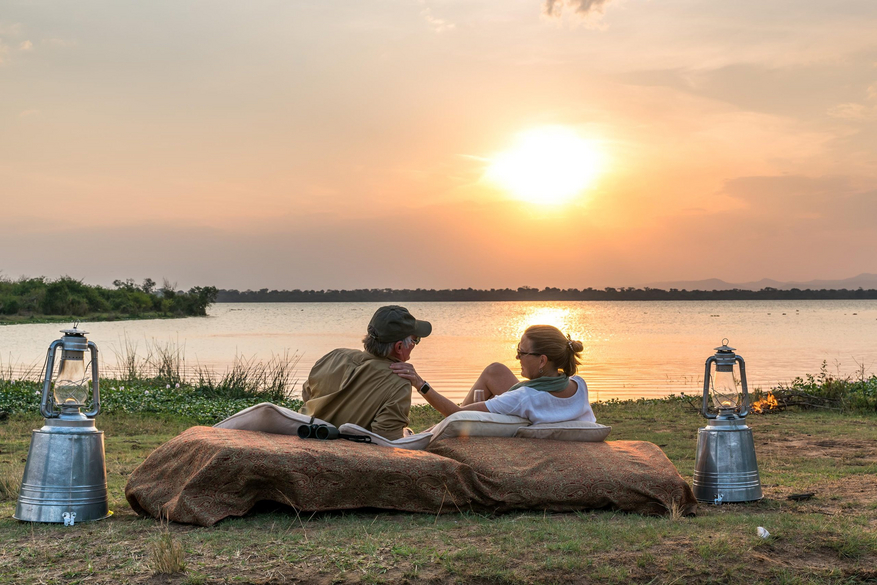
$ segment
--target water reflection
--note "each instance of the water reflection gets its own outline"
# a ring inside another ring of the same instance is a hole
[[[552,325],[564,333],[575,337],[574,332],[570,331],[571,327],[571,309],[568,307],[558,306],[555,304],[548,304],[543,306],[537,305],[526,307],[525,312],[516,318],[517,323],[516,328],[516,336],[519,340],[527,328],[534,325]]]

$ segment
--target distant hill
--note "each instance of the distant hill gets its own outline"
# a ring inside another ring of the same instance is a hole
[[[853,290],[861,288],[866,290],[877,289],[877,274],[863,273],[857,276],[840,280],[813,280],[805,282],[781,282],[770,279],[763,279],[755,282],[737,283],[729,283],[719,279],[711,279],[692,281],[656,282],[643,285],[644,287],[668,290],[672,288],[682,290],[731,290],[735,289],[756,291],[768,288],[781,290],[802,289],[821,290],[825,289],[838,290],[842,289]]]

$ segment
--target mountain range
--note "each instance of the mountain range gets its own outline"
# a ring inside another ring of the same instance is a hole
[[[861,288],[866,290],[877,289],[877,274],[863,273],[854,277],[838,280],[812,280],[804,282],[782,282],[770,279],[763,279],[754,282],[736,283],[729,283],[717,278],[693,281],[655,282],[642,285],[646,287],[667,290],[671,288],[682,290],[730,290],[734,289],[749,290],[760,290],[768,287],[783,290],[789,290],[795,288],[804,290],[809,289],[815,290],[824,289],[843,289],[854,290]]]

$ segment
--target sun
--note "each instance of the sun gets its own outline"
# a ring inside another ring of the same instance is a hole
[[[492,158],[485,175],[487,180],[509,192],[518,199],[537,204],[557,204],[567,202],[591,185],[599,171],[600,159],[599,153],[594,143],[579,136],[571,129],[559,125],[534,129],[520,134],[512,148]]]

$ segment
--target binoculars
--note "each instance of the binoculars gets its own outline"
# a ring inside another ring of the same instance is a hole
[[[297,432],[298,436],[303,439],[312,439],[327,440],[344,439],[355,442],[364,443],[371,443],[371,437],[367,436],[339,433],[339,429],[331,425],[321,424],[304,424],[298,427]]]
[[[340,438],[340,432],[336,427],[323,424],[307,424],[299,426],[297,433],[300,438],[304,439],[311,438],[323,440],[332,440]]]

